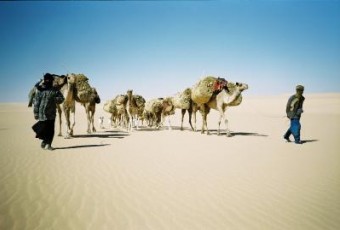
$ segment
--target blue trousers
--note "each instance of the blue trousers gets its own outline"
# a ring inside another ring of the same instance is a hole
[[[294,137],[296,143],[299,142],[300,142],[300,132],[301,128],[300,119],[291,119],[290,126],[286,133],[285,132],[284,138],[289,139],[290,135],[292,134]]]

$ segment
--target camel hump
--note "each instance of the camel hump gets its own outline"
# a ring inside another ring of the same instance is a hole
[[[159,98],[155,99],[152,99],[146,102],[145,107],[145,111],[155,113],[161,112],[163,107],[163,99]]]
[[[144,107],[146,101],[145,100],[141,95],[133,95],[133,97],[135,100],[137,106],[140,107]]]
[[[117,95],[115,99],[114,99],[116,104],[120,105],[122,104],[126,104],[128,98],[127,95],[120,94],[122,95]]]
[[[207,76],[199,81],[199,82],[192,87],[191,91],[192,91],[191,95],[191,99],[196,103],[199,104],[203,104],[208,102],[211,98],[213,96],[215,83],[217,80],[217,78],[212,76]]]
[[[189,109],[191,105],[192,100],[191,99],[191,88],[187,88],[182,92],[180,92],[175,95],[174,96],[172,99],[173,105],[177,108],[185,109]]]
[[[88,82],[89,79],[83,74],[73,74],[75,76],[76,90],[77,92],[76,96],[76,100],[82,102],[87,102],[91,100],[92,92],[92,88]]]

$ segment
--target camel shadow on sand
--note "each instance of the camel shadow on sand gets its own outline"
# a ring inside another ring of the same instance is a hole
[[[249,136],[264,137],[268,137],[268,135],[264,134],[257,133],[253,132],[235,132],[231,131],[231,133],[230,131],[231,137],[238,136]],[[216,129],[212,129],[214,130],[209,130],[211,136],[212,135],[218,135]],[[225,131],[221,131],[220,134],[220,136],[225,136],[226,134],[226,132]],[[199,130],[198,130],[199,132],[201,131]]]
[[[95,137],[100,138],[116,138],[120,139],[128,136],[130,135],[126,132],[118,131],[107,131],[103,132],[99,132],[86,134],[73,135],[72,138],[91,138]]]
[[[54,150],[72,149],[85,148],[101,147],[111,145],[109,144],[93,144],[91,145],[76,145],[72,146],[58,147],[54,148]]]
[[[234,136],[253,136],[264,137],[268,137],[268,135],[264,134],[255,133],[251,132],[231,132],[231,135]]]
[[[151,131],[166,131],[177,130],[181,131],[181,127],[179,126],[171,126],[171,130],[169,130],[167,126],[162,126],[158,128],[146,126],[139,126],[139,129],[134,128],[133,131],[148,131],[146,132]],[[189,128],[183,127],[183,130],[190,130],[191,132],[191,128]]]

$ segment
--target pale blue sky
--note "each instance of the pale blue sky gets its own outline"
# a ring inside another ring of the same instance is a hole
[[[118,94],[125,93],[128,88],[148,98],[170,96],[194,84],[204,75],[212,75],[224,77],[228,80],[248,83],[250,87],[246,94],[252,95],[292,93],[296,84],[303,84],[306,88],[306,93],[340,92],[340,1],[308,1],[187,1],[113,2],[109,1],[61,2],[0,2],[0,102],[25,102],[30,88],[46,72],[64,74],[69,72],[83,73],[90,78],[90,84],[97,88],[103,100],[109,99]]]

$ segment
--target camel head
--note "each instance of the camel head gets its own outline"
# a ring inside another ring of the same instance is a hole
[[[226,93],[224,99],[223,99],[225,104],[226,104],[229,106],[238,106],[242,101],[242,93],[243,91],[248,89],[248,84],[236,82],[235,84],[231,83],[230,84],[230,88],[228,84],[229,92],[230,93]]]
[[[54,87],[59,89],[65,85],[66,83],[67,85],[67,76],[65,75],[54,75],[53,86]]]
[[[71,74],[67,74],[67,82],[71,84],[76,84],[80,82],[88,82],[89,79],[84,75],[82,74],[69,73]]]
[[[134,97],[136,104],[139,108],[144,108],[146,100],[145,102],[145,100],[142,96],[138,95],[134,95]]]
[[[163,112],[171,112],[175,110],[172,100],[172,98],[170,97],[166,97],[168,98],[163,99],[162,103],[163,107]]]
[[[239,91],[241,92],[248,89],[248,84],[236,82],[236,86]]]
[[[128,90],[127,93],[128,96],[132,96],[133,92],[133,90]]]
[[[71,74],[67,74],[67,82],[70,84],[75,84],[76,82],[76,75],[72,73]]]
[[[96,90],[96,88],[92,87],[91,90],[91,95],[92,99],[90,100],[92,100],[97,104],[99,104],[101,100],[100,99],[99,95]]]

